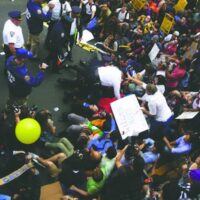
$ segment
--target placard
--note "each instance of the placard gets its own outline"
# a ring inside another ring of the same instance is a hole
[[[198,111],[194,112],[190,111],[185,111],[187,112],[184,112],[177,117],[175,118],[178,119],[193,119],[199,112]]]
[[[174,17],[167,13],[166,13],[162,23],[160,27],[160,29],[163,33],[168,34],[170,31],[174,23]]]
[[[188,3],[187,0],[179,0],[175,6],[174,7],[174,8],[176,12],[183,11]]]
[[[145,0],[132,0],[132,4],[134,8],[134,9],[139,10],[140,10],[145,6],[146,2]]]
[[[157,56],[160,51],[159,46],[158,48],[157,44],[154,44],[154,45],[148,55],[151,61],[152,62]]]
[[[111,103],[111,107],[117,124],[121,135],[122,139],[126,139],[128,137],[134,136],[138,136],[139,134],[140,133],[149,129],[149,128],[143,113],[140,108],[140,106],[137,99],[135,95],[130,95],[125,97]]]

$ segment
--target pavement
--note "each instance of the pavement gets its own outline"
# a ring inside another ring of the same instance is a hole
[[[62,112],[70,112],[70,104],[64,104],[62,100],[64,90],[58,87],[56,83],[57,78],[69,77],[73,78],[75,76],[75,72],[72,70],[61,70],[62,74],[54,74],[48,69],[45,76],[45,79],[42,84],[38,87],[34,88],[32,93],[31,93],[29,101],[29,105],[37,105],[39,109],[43,109],[43,108],[47,109],[52,112],[54,121],[58,131],[64,130],[62,129],[66,127],[66,124],[60,121]],[[3,30],[3,26],[8,17],[7,13],[12,10],[19,10],[23,13],[24,11],[25,13],[27,0],[13,0],[15,1],[7,0],[0,0],[0,30]],[[4,56],[0,55],[0,62],[1,66],[0,71],[0,89],[1,93],[0,98],[0,108],[4,108],[8,95],[8,88],[5,75],[3,73],[4,60]],[[87,52],[76,46],[73,49],[73,58],[74,62],[68,64],[75,64],[79,63],[80,59],[88,59],[90,53]],[[43,46],[47,31],[47,29],[44,25],[44,29],[41,35],[40,56],[41,60],[47,55],[47,53]],[[41,61],[32,61],[28,61],[27,63],[31,73],[36,74],[38,70],[38,66]],[[25,15],[23,15],[22,28],[24,37],[26,42],[28,35],[28,31],[26,23]],[[0,39],[0,44],[2,44],[2,36]],[[73,90],[73,88],[68,88],[69,90]],[[0,52],[2,52],[1,48]]]

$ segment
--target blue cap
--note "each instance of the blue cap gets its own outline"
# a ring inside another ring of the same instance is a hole
[[[10,11],[8,14],[9,17],[14,18],[20,20],[22,20],[21,16],[21,12],[17,10],[13,10],[15,11]]]
[[[19,58],[23,59],[26,58],[32,58],[33,56],[32,52],[29,51],[24,48],[20,48],[16,50],[16,57]]]
[[[112,62],[112,57],[108,55],[103,55],[102,58],[104,62],[110,62],[108,63]]]
[[[79,14],[81,12],[81,8],[78,6],[72,6],[72,13],[77,14]]]

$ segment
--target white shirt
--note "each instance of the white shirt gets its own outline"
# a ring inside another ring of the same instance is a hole
[[[118,8],[116,11],[118,15],[118,19],[120,22],[124,22],[125,19],[127,19],[128,21],[129,17],[129,13],[126,13],[129,11],[125,11],[124,13],[121,12],[121,8]]]
[[[101,85],[109,87],[113,87],[115,96],[118,100],[120,97],[120,89],[122,78],[122,73],[117,67],[113,66],[108,66],[104,67],[100,67],[98,68],[98,72],[101,83]]]
[[[52,0],[48,3],[50,4],[54,4],[54,7],[52,11],[52,15],[51,19],[54,20],[58,20],[60,19],[61,5],[62,5],[62,10],[63,8],[62,12],[62,16],[72,11],[71,7],[69,3],[68,1],[67,3],[67,1],[63,4],[61,4],[59,0]]]
[[[195,98],[192,104],[192,108],[195,109],[199,109],[200,107],[200,92]]]
[[[74,35],[77,27],[76,24],[76,20],[78,19],[74,18],[73,17],[73,21],[71,25],[70,34],[71,36]]]
[[[91,5],[88,3],[85,4],[86,12],[87,15],[92,15],[93,12],[96,12],[96,5],[95,4],[91,4]]]
[[[151,95],[145,94],[142,98],[142,100],[146,101],[148,104],[148,106],[150,114],[155,116],[155,119],[156,121],[165,122],[172,116],[172,113],[167,103],[165,98],[162,93],[158,90],[155,94]]]
[[[16,26],[10,19],[6,21],[4,25],[3,32],[3,43],[7,45],[9,45],[9,43],[14,43],[14,47],[17,48],[21,48],[24,44],[24,39],[22,31],[22,28],[20,26]]]

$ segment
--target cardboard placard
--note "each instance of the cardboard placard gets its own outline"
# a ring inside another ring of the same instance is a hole
[[[157,44],[154,44],[154,45],[148,55],[151,61],[152,62],[157,56],[160,51],[159,46],[158,48]]]
[[[175,6],[174,7],[174,8],[176,12],[183,11],[188,3],[187,0],[179,0]]]
[[[132,0],[132,2],[133,8],[139,11],[140,10],[145,6],[146,2],[145,0]]]
[[[134,136],[138,136],[139,134],[140,133],[149,129],[149,128],[143,113],[140,108],[140,106],[137,99],[135,95],[130,95],[111,103],[111,107],[117,124],[121,135],[122,139],[126,139],[128,137]]]
[[[166,13],[162,23],[160,27],[160,29],[163,33],[168,34],[172,28],[172,27],[174,23],[174,17],[167,13]]]

